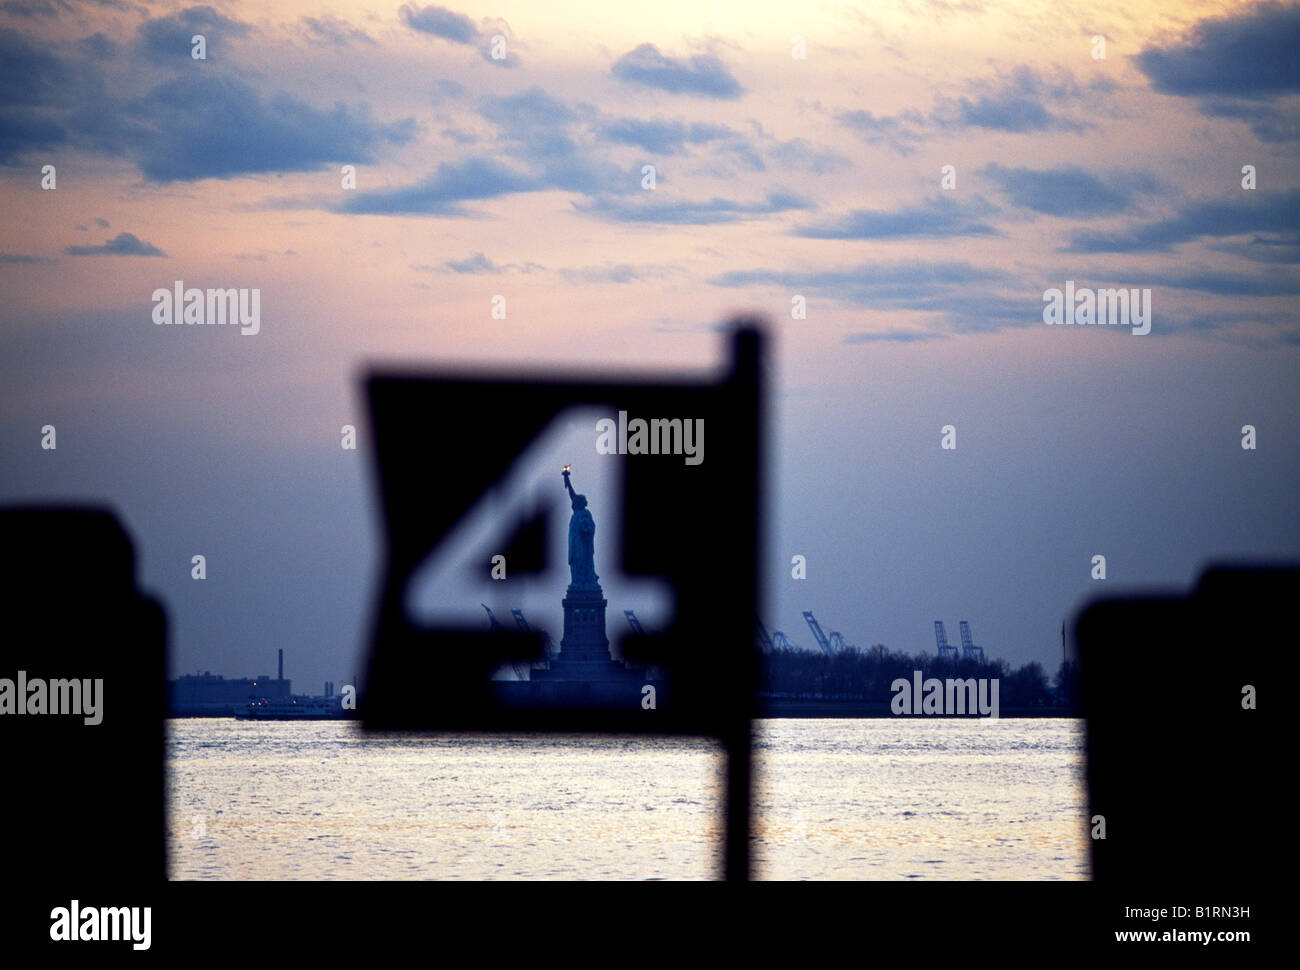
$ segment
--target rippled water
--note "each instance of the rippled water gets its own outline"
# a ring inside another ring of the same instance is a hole
[[[716,878],[720,873],[721,754],[708,741],[650,738],[364,735],[350,722],[260,723],[218,718],[168,721],[169,866],[173,879],[251,879]],[[945,879],[1087,879],[1082,721],[1067,719],[966,720],[784,719],[755,722],[755,872],[760,878]]]

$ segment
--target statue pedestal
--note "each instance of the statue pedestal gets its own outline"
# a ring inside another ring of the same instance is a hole
[[[564,614],[564,630],[559,658],[563,663],[608,663],[612,660],[606,635],[605,612],[607,602],[598,586],[594,589],[568,589],[562,603]]]

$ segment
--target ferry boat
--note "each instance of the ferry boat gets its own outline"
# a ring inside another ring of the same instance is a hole
[[[355,715],[355,711],[349,711],[342,708],[338,698],[301,696],[293,696],[285,698],[270,699],[264,698],[251,700],[245,707],[236,710],[234,717],[245,720],[309,720],[346,719]]]

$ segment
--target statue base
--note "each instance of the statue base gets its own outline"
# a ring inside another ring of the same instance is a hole
[[[591,589],[568,589],[562,603],[564,614],[564,631],[557,660],[563,663],[608,663],[612,661],[607,637],[605,612],[607,604],[601,588]]]

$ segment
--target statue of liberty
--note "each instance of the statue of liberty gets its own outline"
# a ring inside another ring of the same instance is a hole
[[[584,495],[575,493],[570,482],[570,469],[566,464],[562,472],[564,483],[571,498],[573,512],[570,520],[568,540],[568,560],[571,571],[570,589],[600,589],[594,566],[594,542],[595,524]]]

